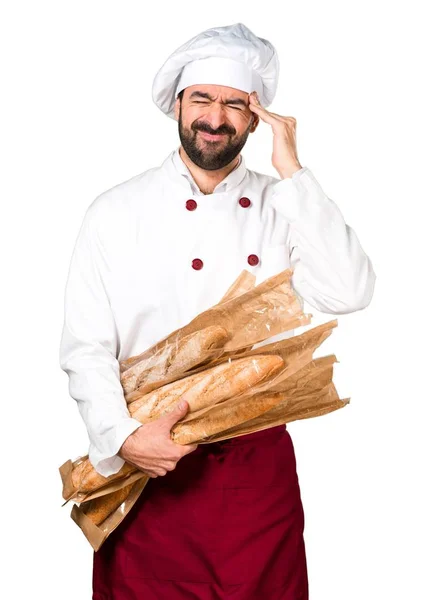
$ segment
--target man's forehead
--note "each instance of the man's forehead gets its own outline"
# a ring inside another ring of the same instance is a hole
[[[246,101],[248,104],[248,93],[238,89],[230,87],[211,84],[200,84],[187,87],[186,90],[186,97],[188,98],[205,97],[214,99],[229,100],[238,99]]]

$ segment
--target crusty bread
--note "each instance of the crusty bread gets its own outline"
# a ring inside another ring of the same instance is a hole
[[[134,392],[133,395],[136,399],[127,406],[131,416],[143,423],[150,421],[150,415],[156,413],[165,409],[169,404],[179,400],[184,393],[195,383],[206,376],[205,371],[197,374],[181,379],[165,385],[153,391],[146,394],[138,394]],[[139,416],[137,419],[137,413]]]
[[[223,327],[211,326],[190,334],[172,343],[166,345],[154,353],[143,358],[121,374],[121,383],[125,393],[128,394],[138,388],[147,387],[162,381],[162,380],[176,375],[180,375],[211,356],[212,351],[223,346],[228,338],[227,332]]]
[[[117,509],[128,496],[135,483],[135,481],[129,485],[124,487],[109,494],[95,498],[86,502],[81,503],[80,507],[86,515],[96,525],[100,525],[111,513]]]
[[[281,357],[274,355],[255,355],[224,363],[196,374],[166,385],[143,396],[138,400],[127,406],[132,417],[145,424],[174,409],[178,400],[186,400],[189,405],[189,414],[239,395],[272,376],[284,366],[284,362]]]
[[[281,402],[268,411],[251,420],[245,422],[227,430],[221,432],[215,439],[222,440],[253,432],[298,420],[316,417],[332,412],[344,407],[349,403],[349,399],[340,399],[332,381],[321,390],[314,391],[305,396],[301,396],[293,400],[287,397],[287,393],[280,392],[284,398]]]
[[[86,459],[74,468],[72,472],[72,481],[74,488],[80,492],[85,493],[90,492],[115,479],[119,479],[127,475],[136,469],[135,467],[125,462],[121,469],[116,473],[106,477],[103,476],[96,471],[88,459]]]
[[[88,458],[86,458],[73,468],[71,475],[72,484],[75,489],[79,489],[82,481],[90,470],[93,468]]]
[[[181,444],[197,443],[224,430],[234,427],[239,424],[254,418],[271,409],[279,403],[283,399],[284,393],[273,393],[265,392],[253,396],[235,400],[234,398],[220,404],[215,405],[198,417],[194,418],[190,414],[190,419],[183,419],[176,423],[171,430],[171,439],[175,442]]]
[[[180,399],[185,399],[189,404],[189,415],[217,404],[236,397],[269,378],[283,368],[284,362],[280,356],[262,354],[229,361],[177,381],[173,382],[142,396],[136,401],[128,405],[128,410],[133,417],[142,423],[151,421],[172,410]],[[72,472],[72,482],[75,489],[81,493],[88,493],[93,491],[113,480],[122,478],[135,470],[133,466],[127,463],[123,465],[119,472],[106,478],[98,473],[87,458],[75,467]],[[224,427],[228,428],[233,426],[227,422]]]

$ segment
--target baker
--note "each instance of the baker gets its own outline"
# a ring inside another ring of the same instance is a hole
[[[309,168],[300,164],[296,149],[296,119],[268,111],[277,90],[279,61],[273,46],[240,23],[206,30],[177,49],[161,67],[153,82],[153,100],[165,115],[176,120],[181,144],[168,155],[164,162],[100,194],[87,209],[73,252],[65,292],[65,316],[60,348],[60,365],[69,376],[69,392],[76,401],[89,435],[89,459],[97,471],[105,476],[116,473],[127,460],[152,477],[127,517],[93,556],[93,600],[224,600],[307,600],[308,580],[304,538],[304,516],[292,439],[284,425],[221,442],[181,447],[170,440],[170,428],[187,413],[188,405],[143,426],[129,415],[120,381],[119,362],[143,351],[217,302],[244,268],[256,275],[256,283],[289,267],[293,267],[292,286],[303,302],[325,313],[342,314],[364,309],[371,301],[376,277],[370,260],[336,204],[328,198]],[[247,169],[241,152],[250,134],[254,134],[262,121],[273,133],[272,163],[279,179]]]

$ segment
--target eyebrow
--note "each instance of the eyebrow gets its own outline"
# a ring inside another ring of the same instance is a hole
[[[224,104],[241,105],[247,108],[247,104],[243,99],[239,98],[229,98],[231,99],[227,99],[223,102]],[[215,99],[207,93],[205,92],[195,91],[190,95],[189,99],[191,99],[195,97],[199,97],[208,99],[212,101]]]

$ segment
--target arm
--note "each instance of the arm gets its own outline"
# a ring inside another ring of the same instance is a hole
[[[90,442],[89,451],[90,462],[99,473],[105,476],[118,472],[125,461],[117,454],[125,439],[142,424],[130,416],[120,381],[119,363],[116,357],[118,338],[114,319],[104,284],[103,273],[106,263],[106,258],[97,227],[97,217],[99,213],[99,204],[95,200],[86,212],[74,249],[71,261],[65,290],[64,321],[59,355],[61,368],[69,375],[69,393],[76,401],[82,418],[86,426]]]
[[[290,264],[294,270],[291,282],[297,293],[316,309],[326,313],[341,314],[360,310],[369,304],[373,295],[376,276],[369,258],[364,252],[354,231],[346,224],[340,211],[336,204],[326,196],[310,170],[301,166],[297,156],[296,141],[296,119],[267,111],[260,103],[256,92],[249,95],[249,107],[257,116],[272,127],[273,137],[272,163],[282,179],[273,186],[272,206],[290,222],[288,242],[290,250]]]
[[[311,171],[307,167],[303,167],[273,186],[272,205],[290,224],[289,234],[290,264],[293,268],[292,284],[297,293],[316,309],[326,313],[343,314],[363,309],[370,303],[373,295],[376,277],[371,261],[363,250],[353,229],[345,221],[337,205],[326,196]]]

